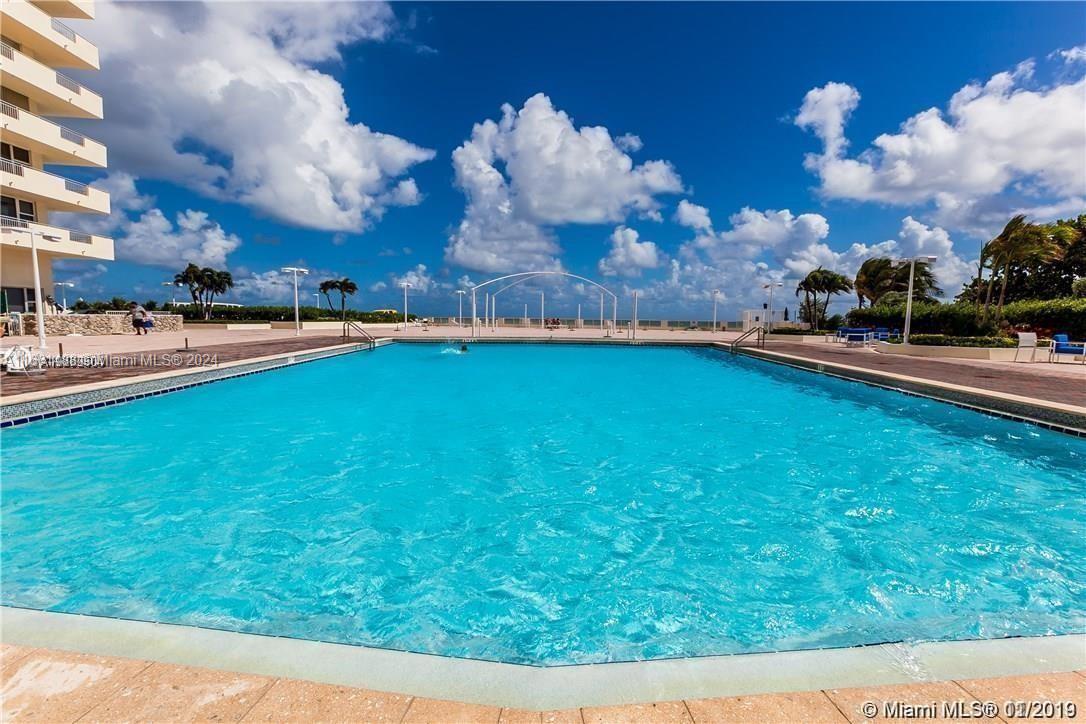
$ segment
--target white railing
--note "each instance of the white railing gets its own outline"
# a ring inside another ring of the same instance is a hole
[[[4,172],[13,174],[21,177],[24,176],[24,168],[27,168],[23,164],[7,159],[0,159],[0,169]]]
[[[56,74],[56,82],[63,87],[77,94],[81,94],[83,87],[79,83],[64,75],[58,71]]]
[[[8,116],[17,120],[24,114],[37,119],[42,122],[54,126],[59,130],[59,134],[63,139],[81,146],[85,146],[87,141],[91,141],[95,143],[101,143],[91,138],[64,126],[62,126],[5,101],[0,101],[0,114]]]
[[[15,228],[30,231],[31,224],[37,225],[37,222],[30,221],[7,216],[0,216],[0,227],[7,228]],[[46,228],[52,228],[67,232],[70,242],[89,244],[93,243],[93,239],[92,235],[86,233],[49,225],[42,225]]]
[[[90,95],[97,95],[76,81],[58,71],[54,71],[57,83],[63,87],[78,95],[82,95],[85,92]],[[0,55],[10,60],[14,61],[17,52],[25,58],[47,69],[48,67],[18,51],[11,46],[5,43],[0,43]]]
[[[77,39],[77,34],[67,25],[55,18],[51,18],[51,26],[53,30],[59,33],[74,43]]]
[[[63,181],[66,190],[83,195],[89,195],[90,187],[85,184],[42,170],[21,162],[8,159],[0,159],[0,167],[5,172],[20,176],[25,178],[25,170],[29,169],[34,172],[50,176]]]

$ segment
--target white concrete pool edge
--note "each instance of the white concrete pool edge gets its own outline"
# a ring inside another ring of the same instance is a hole
[[[311,681],[496,706],[543,710],[702,698],[1071,671],[1086,668],[1086,634],[910,644],[887,644],[847,648],[553,667],[534,667],[231,632],[188,626],[0,607],[0,642],[130,658]]]

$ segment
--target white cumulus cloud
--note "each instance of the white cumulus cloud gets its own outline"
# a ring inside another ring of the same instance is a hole
[[[621,276],[626,277],[639,276],[643,270],[657,268],[660,264],[662,255],[653,241],[639,241],[639,234],[636,230],[623,226],[618,226],[609,237],[611,245],[608,255],[598,262],[599,271],[606,276]]]
[[[543,270],[560,268],[560,250],[552,228],[567,224],[622,223],[631,213],[646,218],[660,219],[658,195],[682,192],[682,181],[669,162],[654,159],[637,165],[627,153],[642,148],[641,138],[628,134],[614,138],[604,126],[577,126],[542,93],[530,97],[519,111],[509,104],[503,105],[500,121],[487,120],[474,126],[471,138],[452,153],[457,185],[468,197],[464,218],[450,238],[445,254],[447,262],[477,271],[494,272],[521,269]]]
[[[86,81],[104,95],[107,119],[86,128],[109,144],[111,166],[142,178],[156,178],[176,183],[215,199],[236,202],[292,225],[335,231],[363,232],[392,206],[417,204],[421,196],[414,180],[405,175],[412,166],[433,157],[433,152],[392,134],[375,130],[352,118],[341,83],[315,66],[339,60],[342,46],[388,37],[396,20],[387,4],[376,2],[321,3],[318,12],[314,3],[136,3],[100,2],[97,19],[85,32],[101,49],[102,71]]]
[[[877,136],[871,148],[856,156],[848,156],[845,125],[861,99],[858,90],[844,83],[830,83],[808,92],[794,123],[812,132],[822,141],[822,152],[807,155],[804,165],[819,177],[821,193],[827,197],[903,205],[934,204],[939,222],[981,234],[990,230],[996,218],[1004,220],[1021,205],[1051,204],[1086,194],[1086,76],[1044,86],[1035,81],[1033,61],[1024,62],[1012,71],[995,74],[985,83],[968,83],[950,98],[945,111],[934,107],[922,111],[905,120],[897,131]],[[1070,50],[1067,59],[1077,57],[1077,49]]]

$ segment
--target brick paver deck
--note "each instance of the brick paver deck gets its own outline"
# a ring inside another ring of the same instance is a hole
[[[175,365],[171,358],[178,357],[176,349],[172,348],[142,352],[134,351],[115,354],[126,360],[124,366],[69,368],[50,368],[42,375],[5,374],[0,382],[0,394],[6,396],[137,376],[183,368],[195,369],[203,365],[193,364],[194,360],[212,356],[218,364],[284,353],[326,347],[343,343],[342,337],[336,335],[281,338],[265,341],[200,346],[192,350],[193,355],[183,353],[179,355],[181,364]],[[147,363],[128,366],[128,359],[142,360]]]
[[[1004,393],[1086,407],[1086,368],[1079,364],[1017,363],[997,363],[958,359],[919,358],[877,353],[869,349],[847,348],[841,345],[770,341],[766,343],[765,350],[823,361]]]
[[[935,705],[936,719],[943,720],[942,702],[994,703],[1003,715],[1006,702],[1049,702],[1055,707],[1036,711],[1050,716],[974,717],[979,721],[1082,721],[1086,714],[1086,671],[985,679],[664,702],[543,712],[460,703],[301,681],[134,660],[0,644],[0,677],[3,721],[76,722],[159,721],[372,722],[486,722],[490,724],[573,722],[578,724],[632,722],[860,722],[892,719],[894,703],[920,707]],[[1051,717],[1051,713],[1068,713],[1067,702],[1074,704],[1076,717]],[[908,720],[933,720],[922,711]]]

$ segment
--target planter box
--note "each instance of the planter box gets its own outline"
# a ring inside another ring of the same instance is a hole
[[[874,347],[879,353],[928,358],[949,358],[997,361],[1014,361],[1016,348],[951,347],[947,346],[930,346],[895,344],[880,342]],[[1048,348],[1038,348],[1035,359],[1047,360]],[[1028,359],[1028,352],[1019,355],[1020,359]]]

